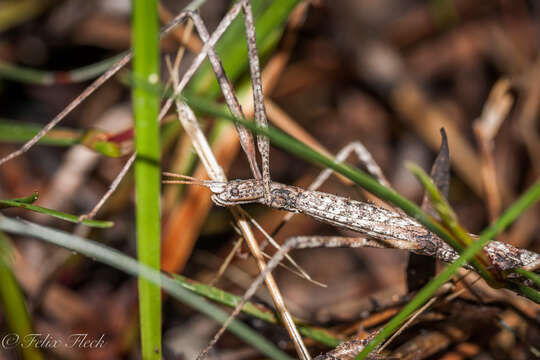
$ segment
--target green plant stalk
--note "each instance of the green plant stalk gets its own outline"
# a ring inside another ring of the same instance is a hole
[[[539,304],[540,304],[540,292],[528,286],[522,284],[513,280],[506,279],[505,284],[505,288],[510,290]]]
[[[135,126],[135,150],[137,154],[135,165],[137,255],[140,262],[154,269],[160,269],[160,150],[158,117],[159,105],[159,97],[157,93],[139,85],[140,82],[148,82],[151,86],[159,83],[159,31],[157,7],[157,0],[133,0],[133,42],[134,46],[133,75],[138,80],[133,87],[133,95]],[[161,334],[161,294],[160,287],[144,278],[139,278],[139,308],[142,354],[144,360],[161,359],[162,355]]]
[[[32,329],[31,321],[26,306],[26,302],[21,290],[11,270],[9,263],[9,254],[11,251],[8,240],[4,233],[0,232],[0,303],[4,311],[7,323],[11,332],[19,338],[18,344],[27,346],[17,346],[22,356],[26,360],[42,360],[43,356],[37,347],[32,345],[27,341],[31,338],[27,335],[35,333]]]
[[[0,215],[0,230],[19,235],[33,237],[84,255],[95,260],[131,275],[143,277],[157,286],[160,286],[173,297],[185,304],[222,323],[227,319],[229,315],[215,306],[205,299],[184,288],[178,282],[163,274],[123,254],[116,250],[97,242],[73,235],[69,233],[22,220],[17,220]],[[281,360],[289,360],[292,359],[263,337],[238,320],[233,320],[228,329],[272,359]]]
[[[64,146],[71,146],[80,144],[94,151],[110,157],[117,157],[123,155],[119,144],[112,141],[103,140],[103,136],[109,135],[103,131],[95,129],[90,129],[84,132],[79,130],[63,128],[58,128],[52,130],[37,142],[41,145]],[[33,138],[42,129],[42,125],[37,124],[25,123],[21,124],[15,121],[0,119],[0,141],[8,143],[23,143]]]
[[[80,221],[78,216],[62,212],[56,210],[50,209],[27,203],[21,202],[14,200],[0,200],[0,209],[8,208],[13,207],[21,208],[36,212],[45,214],[54,217],[67,221],[74,223],[80,223],[88,226],[102,228],[106,228],[110,227],[114,225],[114,223],[110,221],[104,221],[89,219]]]
[[[233,308],[240,302],[242,298],[219,289],[187,278],[179,275],[172,276],[184,287],[202,296]],[[293,319],[301,334],[329,347],[335,347],[341,343],[342,339],[337,338],[326,330],[304,324],[299,319]],[[274,312],[266,308],[262,308],[251,302],[247,302],[243,307],[242,312],[269,323],[276,324],[281,324],[281,322]]]
[[[27,123],[22,123],[18,121],[5,119],[0,119],[0,141],[8,143],[20,143],[28,141],[36,135],[43,128],[43,124]],[[82,131],[60,127],[52,130],[44,137],[38,141],[38,144],[60,146],[69,146],[77,144],[82,134]]]
[[[10,80],[24,83],[44,85],[52,85],[58,83],[74,83],[86,81],[102,74],[124,56],[125,53],[120,54],[92,64],[68,71],[46,71],[13,65],[0,61],[0,78],[4,78]]]
[[[492,239],[500,233],[519,217],[522,213],[537,201],[540,197],[540,178],[492,224],[481,233],[477,241],[473,242],[461,255],[456,261],[448,266],[436,277],[420,290],[416,296],[395,316],[394,316],[384,328],[364,349],[356,358],[356,360],[362,360],[382,342],[389,336],[418,308],[424,304],[435,292],[441,286],[451,278],[457,271],[461,267],[465,264]],[[529,291],[525,295],[535,302],[540,303],[540,295],[528,287]]]
[[[527,271],[523,269],[513,269],[512,272],[514,272],[533,281],[537,287],[540,287],[540,276],[533,272]]]

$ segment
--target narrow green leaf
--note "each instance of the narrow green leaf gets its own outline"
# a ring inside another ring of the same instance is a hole
[[[26,203],[13,200],[0,200],[0,209],[3,208],[15,207],[22,208],[32,211],[48,215],[67,221],[74,223],[80,223],[88,226],[100,228],[106,228],[111,227],[115,224],[110,221],[104,221],[89,219],[80,221],[78,216],[42,207]]]
[[[0,141],[7,143],[22,143],[31,139],[43,128],[43,124],[29,123],[25,123],[12,120],[0,119]],[[45,136],[37,142],[38,144],[60,146],[70,146],[78,143],[80,137],[82,132],[78,130],[59,127],[52,130]]]
[[[514,272],[523,276],[533,281],[536,286],[540,288],[540,276],[537,274],[533,272],[527,271],[523,269],[515,269],[511,271]]]
[[[71,146],[79,144],[104,155],[111,157],[118,157],[122,155],[120,144],[112,141],[103,140],[108,134],[103,131],[95,129],[91,129],[84,131],[66,128],[55,128],[37,142],[41,145],[60,146]],[[31,139],[42,130],[43,125],[32,123],[20,123],[10,120],[0,119],[0,142],[11,143],[23,143]]]
[[[120,54],[92,64],[68,71],[44,71],[10,64],[0,61],[0,78],[3,78],[19,82],[33,84],[47,85],[82,82],[98,76],[102,74],[126,54]]]

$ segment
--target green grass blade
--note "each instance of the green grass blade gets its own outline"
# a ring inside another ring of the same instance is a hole
[[[515,269],[511,271],[514,272],[533,281],[536,286],[540,288],[540,276],[535,273],[521,269]]]
[[[14,207],[21,208],[40,213],[55,217],[69,222],[76,223],[80,223],[91,227],[104,228],[112,227],[114,223],[110,221],[104,221],[89,219],[80,221],[78,216],[62,212],[55,210],[42,207],[35,205],[14,200],[0,200],[0,209],[5,208]]]
[[[240,302],[242,298],[217,288],[187,278],[179,275],[173,275],[173,278],[182,286],[200,295],[217,302],[233,308]],[[340,344],[343,339],[338,338],[323,329],[306,325],[294,318],[294,320],[301,334],[329,347],[335,347]],[[274,311],[264,307],[258,306],[251,302],[247,302],[243,307],[242,312],[269,323],[276,324],[282,324]]]
[[[144,86],[138,86],[138,82],[148,82],[151,86],[159,83],[159,30],[157,4],[157,0],[134,0],[133,5],[133,77],[139,80],[134,85],[132,93],[133,97],[135,125],[135,150],[137,154],[135,165],[136,217],[137,243],[137,255],[140,262],[156,270],[160,268],[160,147],[158,116],[159,108],[159,94],[148,89]],[[160,287],[144,278],[139,278],[139,307],[142,354],[144,360],[158,359],[162,358],[161,329],[161,294]]]
[[[14,120],[0,119],[0,141],[7,143],[22,143],[27,141],[34,137],[43,127],[43,124],[27,123],[22,123]],[[38,144],[44,145],[63,146],[70,146],[78,143],[79,139],[82,135],[82,131],[66,128],[57,128],[50,131],[48,134],[38,141]]]
[[[104,140],[108,134],[102,130],[94,129],[90,129],[86,131],[64,128],[57,128],[52,130],[37,142],[41,145],[62,146],[71,146],[80,144],[94,151],[110,157],[117,157],[122,155],[121,144],[113,141]],[[10,120],[0,119],[0,141],[8,143],[23,143],[33,138],[42,129],[42,125],[30,123],[21,123]]]
[[[173,297],[181,302],[222,323],[228,318],[228,314],[213,305],[205,299],[184,288],[171,278],[119,252],[100,243],[80,237],[61,231],[26,221],[13,219],[0,215],[0,230],[19,235],[33,237],[84,255],[131,275],[143,277],[157,286],[160,286]],[[234,320],[228,329],[272,359],[291,360],[288,356],[254,331],[238,320]]]
[[[0,60],[0,78],[4,78],[10,80],[24,83],[44,85],[51,85],[59,83],[73,83],[82,82],[96,77],[102,74],[126,54],[120,54],[113,57],[76,69],[68,71],[45,71],[13,65]]]
[[[23,294],[12,272],[9,257],[12,250],[4,233],[0,232],[0,304],[4,311],[3,312],[10,330],[12,333],[3,337],[2,345],[7,348],[8,346],[6,340],[12,339],[19,339],[13,346],[18,348],[22,356],[26,360],[40,360],[44,357],[36,346],[31,346],[28,341],[30,338],[28,335],[36,333],[32,330],[31,320],[26,307],[26,302]]]
[[[505,285],[506,288],[516,293],[533,301],[538,304],[540,304],[540,292],[533,288],[522,284],[513,280],[506,280]]]

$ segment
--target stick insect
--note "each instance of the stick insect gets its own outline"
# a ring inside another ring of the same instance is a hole
[[[164,180],[170,184],[193,184],[208,187],[212,192],[211,198],[216,205],[227,207],[242,204],[259,203],[269,207],[294,213],[302,213],[324,223],[363,234],[361,237],[311,236],[294,237],[288,240],[282,249],[273,258],[281,258],[292,248],[328,247],[366,247],[403,249],[422,255],[432,256],[444,262],[454,262],[460,255],[442,240],[425,228],[415,220],[399,212],[389,210],[373,204],[318,191],[311,190],[275,182],[270,182],[270,197],[266,197],[262,180],[251,179],[243,180],[231,180],[227,182],[197,179],[184,175],[163,173],[167,176],[176,178],[179,180]],[[484,249],[495,266],[502,271],[518,267],[533,270],[540,266],[540,255],[499,241],[491,241]]]

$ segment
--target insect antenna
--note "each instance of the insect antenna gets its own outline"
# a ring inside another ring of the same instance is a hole
[[[179,174],[167,172],[162,172],[163,176],[174,178],[175,179],[166,179],[162,181],[163,183],[168,184],[192,184],[204,186],[208,186],[213,185],[211,184],[216,182],[209,180],[203,180],[195,178],[190,176]]]
[[[217,185],[223,185],[224,183],[220,181],[207,180],[203,180],[192,177],[186,175],[167,172],[163,172],[162,174],[167,177],[171,177],[175,179],[166,179],[161,182],[167,184],[190,184],[203,186],[211,188]]]

